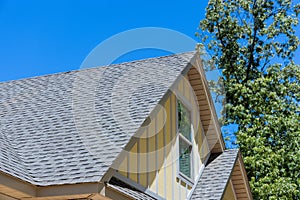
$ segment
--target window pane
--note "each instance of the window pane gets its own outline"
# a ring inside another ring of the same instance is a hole
[[[181,133],[184,137],[190,141],[191,141],[191,128],[190,113],[178,99],[178,125],[179,133]]]
[[[190,159],[191,149],[190,145],[186,143],[183,139],[179,138],[179,154],[180,152],[179,159],[179,164],[180,172],[187,176],[187,177],[191,177],[191,161]]]

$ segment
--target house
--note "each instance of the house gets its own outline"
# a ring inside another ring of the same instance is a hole
[[[91,200],[126,199],[172,199],[176,200],[191,199],[252,199],[240,150],[226,150],[200,59],[197,53],[191,52],[101,67],[56,74],[0,83],[0,199],[11,200],[40,200],[87,199]]]

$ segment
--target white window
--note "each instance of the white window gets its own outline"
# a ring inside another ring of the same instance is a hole
[[[184,176],[190,179],[192,178],[192,141],[191,120],[191,113],[183,104],[179,99],[177,102],[177,117],[178,123],[179,143],[179,174]]]

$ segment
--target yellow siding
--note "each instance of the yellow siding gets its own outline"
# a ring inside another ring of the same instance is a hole
[[[131,153],[129,155],[129,164],[130,162],[129,167],[130,172],[129,174],[129,178],[134,181],[137,182],[137,162],[138,164],[137,159],[137,147],[138,145],[137,142],[131,150]]]
[[[119,167],[119,173],[125,177],[127,177],[127,173],[128,169],[127,171],[127,165],[128,161],[126,160],[128,160],[127,156],[126,156],[123,161]]]
[[[148,140],[149,150],[150,154],[148,158],[149,164],[148,181],[149,179],[148,186],[151,191],[156,191],[156,184],[155,186],[156,180],[156,142],[156,134],[153,133],[153,130],[155,130],[155,120],[152,120],[149,126],[148,132],[149,136]]]
[[[163,119],[163,110],[160,110],[159,115],[158,113],[156,124],[157,122],[157,127],[161,127],[161,129],[159,130],[157,130],[157,149],[157,156],[158,166],[157,164],[158,170],[162,169],[162,168],[164,161],[164,136]]]
[[[203,136],[202,128],[198,112],[193,112],[198,110],[198,105],[193,101],[195,98],[194,93],[189,91],[190,86],[186,79],[182,79],[177,86],[177,90],[181,94],[171,94],[162,106],[164,106],[153,116],[151,116],[151,122],[142,134],[142,136],[130,151],[134,154],[130,154],[129,159],[125,158],[121,166],[126,166],[129,161],[129,178],[138,183],[144,187],[166,199],[182,200],[186,198],[191,189],[191,186],[186,184],[185,181],[180,179],[178,175],[178,154],[179,150],[178,143],[176,119],[177,112],[176,111],[177,104],[176,95],[180,95],[180,99],[185,99],[184,102],[189,102],[192,109],[192,123],[194,135],[193,146],[193,179],[196,179],[203,160],[203,155],[208,152],[208,146],[206,141]],[[138,157],[134,155],[137,153],[141,153]],[[120,172],[122,175],[126,176],[126,173]],[[131,171],[134,169],[139,170],[139,174],[138,171]],[[203,149],[203,143],[205,144]]]
[[[183,91],[184,89],[183,93],[186,98],[190,103],[191,101],[191,95],[190,97],[191,93],[190,95],[191,91],[188,89],[190,89],[189,85],[188,78],[186,75],[185,77],[182,82],[183,82]]]
[[[171,121],[171,125],[170,123],[171,129],[171,133],[169,134],[171,134],[173,149],[176,144],[175,141],[176,143],[176,128],[177,130],[176,125],[176,98],[174,94],[173,93],[170,97],[170,102],[171,106],[170,104],[171,110],[170,109]]]
[[[172,137],[171,130],[171,111],[170,113],[171,105],[171,100],[170,98],[166,101],[165,105],[166,115],[165,134],[165,142],[166,146],[165,149],[166,161],[164,166],[165,168],[165,172],[166,180],[171,180],[172,180],[172,160],[171,149],[172,145],[171,141]],[[172,199],[172,183],[169,181],[168,181],[165,183],[166,191],[165,198],[168,199]]]
[[[141,136],[140,143],[140,155],[139,159],[140,163],[140,170],[141,168],[140,175],[140,182],[139,182],[142,186],[147,187],[148,183],[147,185],[147,155],[146,157],[147,149],[147,131],[145,130]]]
[[[177,144],[177,140],[176,133],[177,129],[176,124],[176,106],[177,100],[176,102],[176,97],[173,93],[170,97],[171,101],[171,108],[170,112],[172,113],[171,118],[171,128],[172,148],[171,152],[172,162],[171,166],[172,170],[172,178],[170,182],[172,182],[172,185],[173,199],[179,199],[179,183],[178,185],[176,181],[177,177],[177,170],[178,172],[177,165],[177,158],[178,160],[177,151],[178,151]]]
[[[157,164],[158,170],[158,183],[157,181],[158,187],[157,186],[158,191],[158,195],[159,194],[164,197],[164,183],[165,185],[164,178],[164,169],[163,165],[164,161],[164,133],[162,128],[157,134],[157,140],[158,144],[157,156],[158,166]],[[157,118],[158,127],[164,127],[162,126],[163,122],[163,114],[161,109],[161,113],[160,111]]]
[[[187,195],[186,186],[185,182],[181,181],[180,187],[181,191],[181,199],[186,199]]]

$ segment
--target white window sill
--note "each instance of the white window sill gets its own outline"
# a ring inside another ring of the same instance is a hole
[[[181,181],[185,183],[191,187],[193,187],[194,183],[194,181],[190,178],[183,174],[184,173],[179,172],[178,177],[177,178]]]

